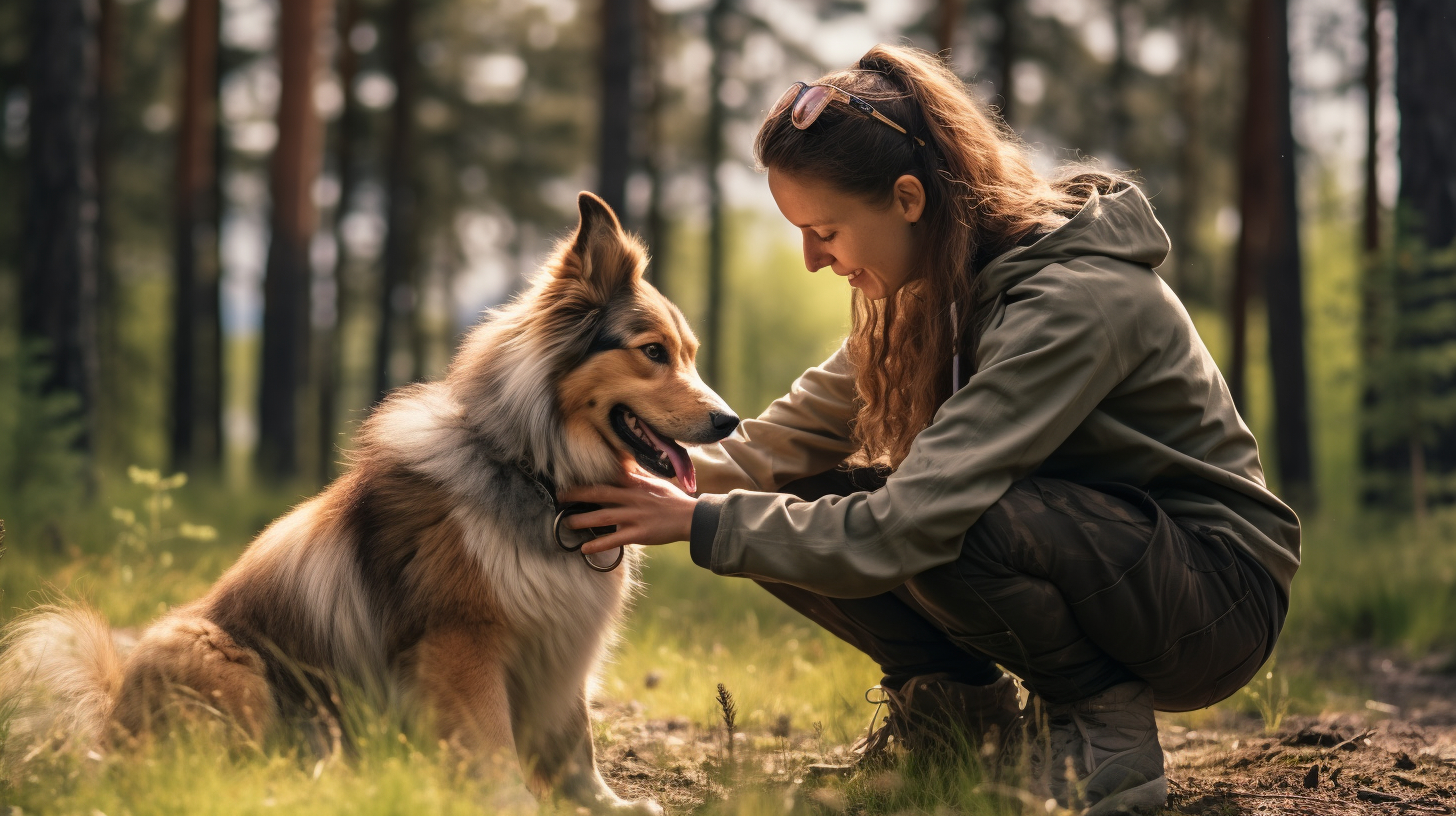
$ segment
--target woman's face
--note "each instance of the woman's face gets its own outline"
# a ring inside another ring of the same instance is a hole
[[[892,295],[913,276],[917,257],[914,224],[923,214],[925,199],[924,188],[914,176],[906,175],[896,181],[893,199],[883,208],[817,181],[770,169],[768,173],[769,188],[784,217],[801,230],[805,265],[811,273],[827,266],[873,301]]]

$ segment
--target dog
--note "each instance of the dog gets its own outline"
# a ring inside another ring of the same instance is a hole
[[[652,800],[624,801],[605,784],[596,766],[588,712],[590,683],[634,589],[640,555],[628,546],[620,568],[605,572],[558,542],[556,490],[617,480],[633,465],[695,491],[694,469],[683,446],[716,442],[731,434],[739,419],[694,369],[697,341],[678,310],[644,279],[647,253],[600,198],[582,192],[577,230],[558,244],[530,289],[471,330],[442,380],[405,387],[392,393],[362,424],[349,471],[263,531],[204,597],[170,612],[147,628],[126,655],[119,654],[105,619],[80,605],[41,607],[13,623],[0,664],[0,686],[15,703],[10,744],[39,745],[59,732],[80,746],[104,746],[119,736],[153,734],[175,716],[177,695],[186,693],[228,718],[253,739],[334,701],[339,688],[424,703],[443,740],[524,803],[556,793],[595,811],[662,814]]]

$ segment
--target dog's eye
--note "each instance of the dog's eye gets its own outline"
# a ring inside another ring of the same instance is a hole
[[[659,343],[651,343],[641,347],[641,351],[646,355],[649,360],[658,363],[666,363],[668,359],[667,351],[663,345]]]

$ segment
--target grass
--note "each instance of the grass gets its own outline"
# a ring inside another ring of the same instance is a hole
[[[800,736],[820,730],[823,745],[843,745],[864,729],[873,709],[863,701],[864,690],[879,678],[870,660],[787,609],[751,582],[714,576],[690,563],[685,546],[654,549],[644,572],[645,585],[602,677],[600,696],[632,707],[648,720],[686,719],[705,732],[724,728],[716,684],[730,690],[736,704],[735,726],[750,736],[739,764],[749,768],[776,750],[775,729]],[[0,791],[0,803],[28,813],[377,813],[475,811],[486,794],[425,737],[401,732],[395,719],[365,717],[366,741],[357,758],[318,765],[315,755],[285,740],[250,752],[221,747],[207,729],[122,754],[38,765]],[[1295,713],[1320,711],[1341,700],[1361,702],[1363,690],[1318,674],[1309,659],[1330,645],[1362,638],[1417,653],[1456,643],[1456,617],[1451,616],[1456,554],[1441,545],[1456,528],[1456,518],[1436,517],[1420,537],[1398,527],[1383,533],[1311,519],[1308,548],[1274,679],[1255,678],[1258,691],[1278,690],[1278,704]],[[218,486],[192,485],[176,490],[176,504],[159,526],[176,528],[183,519],[213,522],[220,534],[212,541],[174,540],[171,563],[114,545],[124,528],[116,519],[73,519],[73,530],[112,530],[100,543],[58,554],[28,547],[12,533],[0,578],[7,612],[29,605],[33,591],[49,584],[87,597],[120,625],[136,625],[202,592],[233,559],[264,505],[287,507],[283,492],[250,508],[220,509],[230,494]],[[890,777],[869,776],[802,789],[746,774],[725,800],[707,804],[704,812],[727,815],[783,810],[786,796],[817,812],[1014,812],[1016,805],[985,786],[981,770],[972,762],[947,769],[903,765]],[[1252,695],[1237,695],[1214,710],[1172,718],[1192,728],[1217,717],[1270,715]],[[106,489],[110,504],[140,508],[155,494],[146,485],[112,484]],[[130,583],[120,579],[128,565],[134,572]]]
[[[817,745],[843,745],[864,729],[872,710],[862,695],[879,677],[871,661],[793,613],[748,581],[717,578],[691,564],[684,546],[654,550],[644,573],[645,588],[602,675],[600,696],[638,711],[649,720],[685,719],[706,731],[723,732],[717,684],[731,691],[737,708],[734,725],[747,735],[725,798],[702,807],[711,816],[745,816],[790,810],[823,813],[1018,813],[1019,804],[994,792],[974,760],[944,768],[907,762],[890,773],[800,787],[756,774],[747,758],[768,756],[789,740],[770,735],[776,730]],[[1271,723],[1282,710],[1295,714],[1361,706],[1368,693],[1356,681],[1324,672],[1318,658],[1343,644],[1368,643],[1417,655],[1456,648],[1456,516],[1434,514],[1419,532],[1407,521],[1355,512],[1356,454],[1353,430],[1358,412],[1355,232],[1326,217],[1310,229],[1306,285],[1311,354],[1312,419],[1322,510],[1305,518],[1304,554],[1274,676],[1256,676],[1260,698],[1238,694],[1211,710],[1178,715],[1167,720],[1194,729],[1230,716]],[[69,758],[38,764],[0,788],[0,813],[121,814],[347,813],[352,814],[479,812],[487,794],[427,737],[399,727],[398,717],[363,714],[365,742],[353,759],[319,764],[316,756],[286,739],[247,751],[225,746],[202,725],[173,739],[98,759]],[[136,626],[205,591],[256,532],[312,490],[303,485],[248,485],[244,458],[233,455],[226,480],[197,480],[175,491],[164,522],[152,525],[146,511],[155,490],[103,472],[91,498],[78,504],[78,485],[0,495],[0,515],[9,527],[0,569],[0,622],[33,603],[48,585],[88,599],[119,626]],[[822,359],[843,327],[842,293],[829,279],[799,273],[793,253],[766,239],[734,241],[740,265],[758,271],[734,284],[730,298],[747,307],[725,326],[733,351],[723,359],[725,393],[745,415],[778,394],[790,377]],[[1251,318],[1248,423],[1264,441],[1272,422],[1263,317]],[[180,530],[183,520],[216,528],[214,540],[148,539],[146,548],[118,546],[125,531],[111,513],[117,507],[131,510],[152,529]],[[1194,309],[1194,317],[1216,359],[1225,353],[1228,339],[1216,312]],[[54,406],[26,406],[0,399],[0,427],[20,428]],[[159,421],[127,444],[137,459],[158,461]],[[702,293],[683,278],[674,293],[693,317]],[[233,403],[248,403],[246,368],[234,363]],[[772,355],[750,343],[770,334],[778,338]],[[124,413],[161,417],[139,401]],[[749,238],[762,226],[744,222],[733,227]],[[250,350],[236,343],[230,350],[241,362]],[[692,253],[695,242],[682,239],[677,254]],[[0,371],[0,393],[15,375]]]

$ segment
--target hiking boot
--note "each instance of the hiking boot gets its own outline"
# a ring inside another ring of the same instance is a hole
[[[877,687],[883,694],[872,720],[869,732],[852,747],[855,768],[888,760],[897,749],[953,755],[968,747],[975,748],[985,745],[998,746],[1021,719],[1017,685],[1009,675],[1003,675],[991,685],[977,686],[950,680],[946,672],[913,677],[899,692]],[[876,727],[881,706],[889,710],[881,723]]]
[[[1033,743],[1031,754],[1032,790],[1086,816],[1134,812],[1163,806],[1168,798],[1162,751],[1158,741],[1151,688],[1141,681],[1120,684],[1073,704],[1045,704],[1046,726]]]

